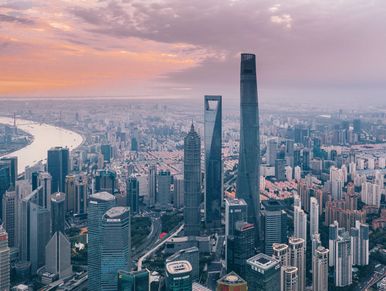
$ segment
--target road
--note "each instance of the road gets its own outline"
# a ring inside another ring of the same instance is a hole
[[[138,270],[142,270],[142,265],[144,260],[145,261],[147,257],[148,257],[156,251],[162,246],[165,244],[168,239],[176,236],[183,230],[184,224],[182,224],[178,229],[169,236],[160,242],[139,259],[137,264]]]
[[[151,231],[147,237],[146,237],[141,246],[137,247],[137,249],[133,251],[132,256],[132,260],[137,260],[143,253],[146,249],[147,249],[152,245],[156,243],[159,238],[159,236],[161,233],[162,228],[161,221],[159,217],[151,217],[152,222]]]
[[[361,287],[361,291],[365,291],[369,290],[369,288],[380,281],[385,277],[386,277],[386,267],[383,267],[383,268],[379,270],[374,272],[371,277],[370,280],[365,283],[365,286]]]

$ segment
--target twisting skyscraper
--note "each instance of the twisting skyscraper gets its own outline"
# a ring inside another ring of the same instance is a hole
[[[184,140],[184,202],[185,206],[184,211],[185,235],[191,236],[200,234],[200,191],[201,187],[200,183],[201,163],[201,141],[199,136],[195,130],[192,123],[191,129]]]
[[[205,160],[205,223],[207,227],[213,228],[217,228],[221,227],[221,206],[223,190],[222,181],[222,159],[221,155],[222,139],[222,96],[205,96],[204,105],[204,116]]]
[[[241,54],[240,91],[240,145],[237,184],[237,197],[242,198],[248,203],[248,222],[256,224],[257,234],[260,238],[260,199],[258,190],[258,186],[260,167],[259,123],[258,104],[257,91],[256,70],[255,55],[251,54]]]

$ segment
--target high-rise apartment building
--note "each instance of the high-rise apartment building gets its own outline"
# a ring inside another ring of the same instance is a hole
[[[335,252],[334,256],[335,262],[335,266],[334,270],[335,276],[335,283],[336,287],[344,287],[348,286],[352,284],[352,256],[351,239],[348,232],[343,232],[345,233],[340,234],[335,242]]]
[[[236,189],[236,196],[245,200],[248,206],[248,222],[254,224],[256,228],[256,235],[260,238],[260,195],[258,186],[260,174],[260,163],[259,120],[258,104],[255,55],[251,54],[241,54],[240,81],[240,144],[238,170]]]
[[[298,273],[298,269],[297,267],[289,266],[283,266],[281,269],[281,286],[280,291],[297,291],[299,290]]]
[[[191,128],[184,140],[184,205],[185,203],[184,212],[184,222],[185,224],[184,229],[185,235],[192,236],[196,236],[200,234],[200,207],[201,185],[201,141],[199,135],[195,130],[193,124],[192,124]]]
[[[352,255],[353,265],[363,266],[369,264],[369,228],[368,224],[364,224],[357,220],[354,228],[351,228],[351,239]]]
[[[312,238],[313,235],[319,233],[319,205],[317,200],[315,197],[311,197],[310,200],[310,237]]]
[[[321,246],[319,246],[315,251],[313,254],[312,271],[313,277],[312,290],[315,291],[328,291],[328,258],[329,250]]]
[[[156,165],[151,165],[149,168],[148,178],[148,182],[149,188],[148,186],[149,193],[148,191],[149,206],[151,207],[155,205],[156,201],[157,183],[157,169]]]
[[[305,240],[301,238],[294,237],[290,237],[289,240],[289,265],[297,268],[298,270],[298,291],[304,291],[305,289],[306,277],[306,256],[305,249],[306,247]]]
[[[221,151],[222,151],[222,96],[205,96],[204,101],[204,118],[205,162],[205,224],[207,228],[217,228],[221,227],[221,208],[223,192],[222,178],[223,172],[223,167]]]
[[[288,266],[289,262],[289,249],[287,244],[278,243],[274,243],[272,247],[273,251],[273,255],[272,255],[275,259],[279,261],[281,266]]]
[[[295,206],[294,209],[294,236],[298,238],[302,238],[306,243],[307,240],[307,215],[304,211],[304,210],[297,206]]]

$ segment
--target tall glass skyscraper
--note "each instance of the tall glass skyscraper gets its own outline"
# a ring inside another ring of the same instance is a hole
[[[245,200],[248,206],[248,222],[255,224],[257,236],[260,237],[260,199],[258,183],[259,183],[260,161],[259,123],[257,87],[255,54],[241,54],[241,61],[240,84],[240,145],[236,196]]]
[[[130,270],[130,255],[131,251],[130,228],[130,212],[128,207],[113,207],[106,212],[102,217],[101,258],[101,289],[105,291],[111,290],[112,291],[116,291],[118,284],[118,270]]]
[[[88,290],[101,290],[101,273],[102,231],[102,217],[106,211],[115,206],[115,197],[109,193],[105,192],[99,192],[90,196],[89,206],[88,211]],[[111,236],[109,239],[114,240]]]
[[[204,120],[205,154],[205,223],[208,228],[217,228],[221,227],[221,205],[223,192],[222,179],[222,159],[221,155],[222,139],[222,96],[205,96],[204,103]]]
[[[65,192],[65,179],[69,172],[69,149],[61,147],[55,147],[48,150],[47,165],[47,170],[52,177],[52,184],[51,188],[53,192]]]
[[[195,130],[192,123],[191,129],[184,140],[184,202],[185,206],[184,211],[185,235],[191,236],[200,234],[200,203],[201,185],[200,181],[201,169],[201,142],[200,137]]]

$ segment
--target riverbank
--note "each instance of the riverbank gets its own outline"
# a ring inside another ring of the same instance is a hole
[[[6,156],[14,156],[18,157],[18,174],[22,174],[27,166],[32,166],[39,162],[45,163],[47,156],[47,152],[50,148],[58,146],[67,147],[72,151],[84,143],[84,136],[74,131],[59,127],[43,123],[40,123],[29,120],[18,119],[16,124],[17,128],[24,131],[33,136],[33,141],[28,145],[20,149],[7,154]],[[6,117],[0,117],[0,124],[13,125],[13,119]]]

